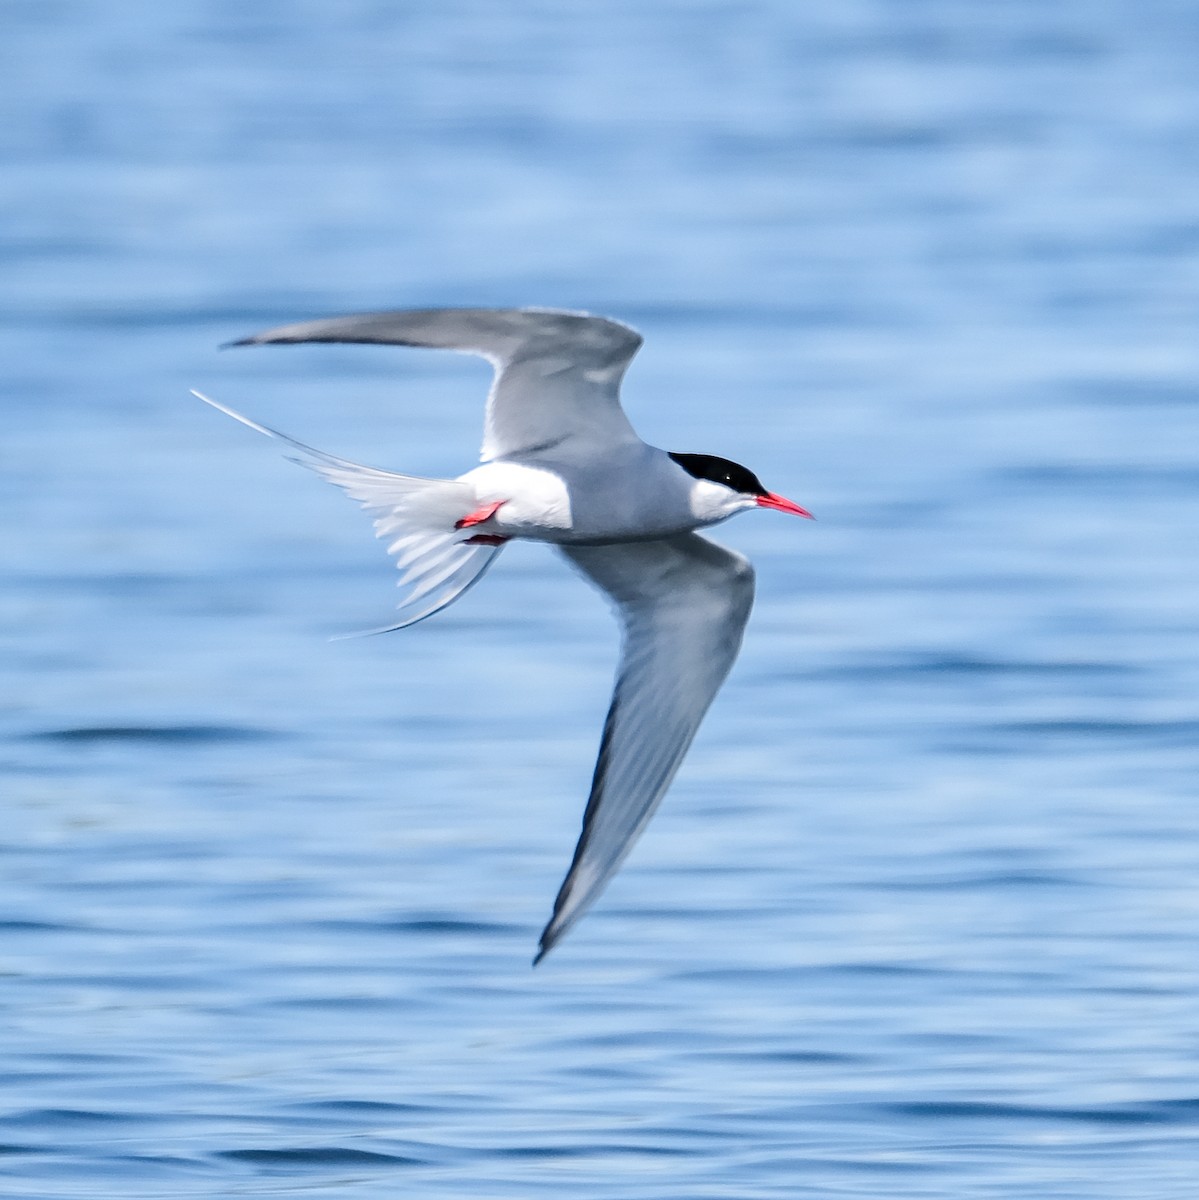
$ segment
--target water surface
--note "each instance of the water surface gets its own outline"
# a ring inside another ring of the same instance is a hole
[[[243,1196],[759,1200],[800,1197],[1190,1198],[1199,1165],[1199,568],[1199,408],[1196,13],[1174,3],[541,4],[61,3],[5,11],[0,179],[0,698],[3,1194],[24,1198]],[[731,456],[818,514],[816,525],[758,513],[717,532],[756,560],[760,595],[743,655],[655,824],[600,904],[535,973],[528,964],[575,838],[610,684],[616,638],[602,602],[542,547],[511,547],[483,585],[434,621],[388,638],[329,643],[328,636],[386,621],[394,574],[359,513],[264,442],[189,398],[193,385],[332,453],[423,474],[458,474],[474,461],[486,367],[451,356],[361,347],[215,351],[218,343],[281,321],[363,309],[443,303],[571,305],[621,316],[648,336],[626,384],[627,409],[648,441]]]

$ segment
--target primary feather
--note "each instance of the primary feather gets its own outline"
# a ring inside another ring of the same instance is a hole
[[[610,444],[639,441],[619,403],[619,387],[627,366],[642,343],[641,334],[619,322],[586,314],[553,310],[459,308],[381,312],[296,323],[272,329],[232,343],[236,345],[291,344],[311,342],[385,344],[447,349],[480,356],[492,363],[495,373],[488,399],[481,456],[484,461],[538,452],[581,436]]]

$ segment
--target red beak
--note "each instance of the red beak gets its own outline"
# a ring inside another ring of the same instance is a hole
[[[809,511],[780,495],[773,493],[768,493],[755,498],[759,506],[810,519],[815,519]]]

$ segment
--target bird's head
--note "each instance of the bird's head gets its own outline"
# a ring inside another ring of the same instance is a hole
[[[723,520],[737,512],[754,507],[770,508],[811,519],[812,514],[797,504],[766,489],[752,471],[730,460],[713,455],[671,452],[669,457],[695,479],[691,497],[692,509],[696,516],[708,522]]]

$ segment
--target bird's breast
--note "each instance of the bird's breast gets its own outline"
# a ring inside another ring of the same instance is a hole
[[[635,457],[616,461],[609,455],[598,461],[573,460],[533,465],[506,460],[485,464],[459,478],[474,486],[480,507],[503,502],[481,529],[501,535],[564,544],[599,544],[636,541],[672,536],[712,522],[695,513],[690,502],[690,482],[662,452],[643,446]]]

